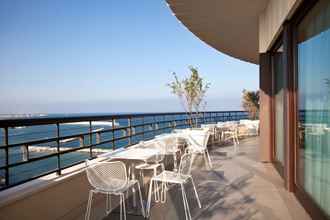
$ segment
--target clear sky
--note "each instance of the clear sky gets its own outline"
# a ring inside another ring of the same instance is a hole
[[[258,66],[234,59],[217,51],[204,43],[187,30],[173,15],[164,0],[120,0],[57,0],[0,0],[0,113],[34,113],[123,112],[178,111],[182,110],[175,96],[172,95],[166,85],[172,78],[171,72],[175,71],[180,77],[186,76],[189,64],[198,67],[201,74],[212,85],[207,94],[208,110],[227,110],[240,109],[240,98],[242,89],[257,89],[259,84],[258,73]]]

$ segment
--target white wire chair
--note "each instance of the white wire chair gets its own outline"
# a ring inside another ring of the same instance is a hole
[[[187,151],[192,153],[195,154],[201,154],[203,155],[206,166],[212,169],[213,165],[208,151],[208,147],[207,147],[210,135],[210,132],[208,131],[192,131],[188,133],[187,132],[187,136],[188,144]]]
[[[177,163],[178,159],[177,156],[178,152],[181,156],[181,151],[180,147],[182,144],[179,139],[178,137],[177,137],[173,134],[168,134],[164,135],[156,136],[156,140],[165,148],[165,154],[168,155],[173,155],[174,171],[177,171]]]
[[[212,123],[214,124],[202,124],[201,127],[202,128],[205,130],[208,130],[210,133],[211,138],[212,136],[212,144],[216,143],[214,142],[219,142],[221,139],[221,131],[220,133],[216,123]]]
[[[196,199],[198,203],[199,208],[201,208],[201,204],[191,173],[192,164],[193,160],[192,155],[193,154],[187,153],[181,157],[181,159],[178,172],[170,171],[164,171],[160,174],[151,178],[149,189],[148,200],[147,204],[146,213],[147,217],[150,217],[150,211],[151,203],[153,182],[156,186],[160,181],[162,184],[162,189],[161,196],[162,194],[161,202],[164,203],[166,202],[166,196],[168,188],[167,184],[177,184],[181,186],[183,203],[184,204],[185,214],[186,220],[191,220],[191,215],[187,197],[184,186],[185,183],[190,180],[193,186],[194,191]]]
[[[244,120],[240,120],[239,125],[239,136],[244,136],[242,137],[251,136],[257,136],[259,133],[259,122],[258,120],[254,120],[242,119]]]
[[[236,145],[239,145],[238,132],[238,124],[236,123],[232,123],[228,124],[223,132],[224,138],[225,141],[231,139],[233,141],[234,145],[234,150],[236,154],[238,151],[238,146]]]
[[[150,141],[146,142],[142,141],[139,144],[147,148],[152,148],[156,149],[157,153],[157,154],[148,161],[139,165],[135,166],[135,169],[139,170],[139,172],[142,184],[144,185],[144,171],[150,170],[153,171],[153,176],[156,176],[159,169],[160,167],[161,171],[160,172],[164,171],[165,169],[164,161],[165,155],[165,150],[163,145],[157,140],[152,140],[154,141]],[[155,194],[154,192],[155,200],[157,201],[161,200],[160,199],[159,189],[158,184],[155,188]]]
[[[126,192],[131,188],[137,185],[139,193],[141,206],[142,215],[145,216],[145,213],[139,181],[135,180],[129,180],[127,176],[126,167],[124,163],[120,161],[108,162],[98,162],[92,163],[86,159],[86,169],[87,177],[89,182],[93,188],[90,190],[88,199],[87,208],[85,216],[85,220],[89,220],[90,218],[91,208],[92,204],[93,194],[99,193],[106,194],[106,214],[108,215],[111,211],[111,195],[115,195],[120,196],[120,220],[126,220],[125,192]]]

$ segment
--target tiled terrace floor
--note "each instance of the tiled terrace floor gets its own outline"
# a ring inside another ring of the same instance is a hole
[[[240,142],[238,155],[233,155],[233,146],[221,146],[213,145],[211,149],[211,156],[213,163],[213,170],[207,170],[201,157],[195,161],[193,175],[202,204],[202,209],[199,209],[192,193],[192,187],[188,184],[186,188],[191,211],[193,219],[208,220],[244,220],[248,219],[269,220],[306,220],[310,218],[299,203],[297,201],[292,193],[288,193],[283,187],[283,181],[272,165],[258,162],[258,138],[248,138]],[[181,191],[177,186],[170,189],[168,199],[166,204],[152,204],[150,220],[168,220],[185,219],[184,210],[182,202]],[[103,219],[105,220],[114,219],[119,219],[119,214],[111,214]],[[142,217],[132,216],[128,216],[128,220],[131,219],[144,219]]]

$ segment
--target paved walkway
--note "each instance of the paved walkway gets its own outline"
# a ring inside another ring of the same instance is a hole
[[[238,155],[233,155],[233,146],[222,147],[214,145],[211,150],[211,156],[213,163],[213,170],[207,170],[201,157],[195,161],[193,175],[202,204],[202,209],[199,209],[195,200],[191,185],[187,184],[186,188],[191,211],[193,219],[208,220],[245,220],[249,219],[266,220],[308,220],[310,218],[302,207],[298,202],[292,193],[288,193],[283,187],[283,181],[272,165],[258,162],[258,138],[249,138],[241,141],[239,147],[240,149]],[[172,187],[169,191],[168,198],[166,204],[158,204],[154,203],[151,210],[150,220],[184,220],[185,218],[180,188],[176,187]],[[118,214],[112,214],[104,219],[119,219]],[[128,219],[143,219],[142,217],[132,216],[128,216]]]

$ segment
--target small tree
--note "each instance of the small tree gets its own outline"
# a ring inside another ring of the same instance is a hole
[[[244,89],[242,93],[242,106],[244,109],[244,110],[248,112],[251,119],[257,119],[259,112],[259,91],[248,91]]]
[[[197,120],[201,107],[207,103],[204,100],[206,91],[208,90],[210,84],[204,82],[203,78],[201,78],[196,67],[189,66],[190,73],[190,77],[180,80],[175,72],[172,73],[174,77],[174,81],[167,84],[170,88],[173,94],[177,95],[188,117],[189,123],[192,127],[197,126],[198,121]]]

